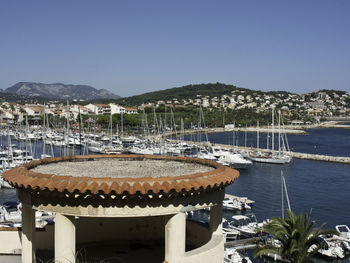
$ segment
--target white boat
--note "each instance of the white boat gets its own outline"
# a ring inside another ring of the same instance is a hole
[[[135,142],[137,139],[137,138],[133,136],[128,136],[130,137],[125,137],[121,138],[122,143],[127,145],[135,143]]]
[[[194,157],[207,160],[217,160],[217,158],[212,154],[205,149],[200,149],[196,155]]]
[[[94,153],[99,153],[103,150],[101,146],[88,146],[88,151]]]
[[[231,153],[223,151],[224,155],[223,153],[219,158],[217,162],[218,162],[224,165],[229,166],[233,168],[240,169],[245,169],[251,166],[253,161],[245,159],[241,154],[237,153]]]
[[[223,217],[222,226],[223,234],[225,241],[225,242],[232,241],[237,239],[240,233],[239,231],[232,228],[228,221],[224,218]]]
[[[323,256],[325,256],[334,259],[338,259],[336,258],[342,259],[345,257],[345,253],[343,249],[339,240],[335,239],[332,237],[319,236],[318,239],[321,245],[321,247],[317,252]],[[312,245],[309,249],[310,252],[314,249],[316,249],[316,245]]]
[[[258,223],[255,215],[253,214],[247,214],[245,215],[236,215],[232,216],[232,221],[230,222],[229,223],[232,229],[234,229],[240,232],[240,235],[248,237],[251,237],[256,235],[256,229],[263,226],[263,223]]]
[[[5,222],[13,222],[11,223],[21,222],[22,218],[21,208],[21,204],[17,202],[13,201],[7,201],[9,202],[5,202],[1,207],[0,205],[0,220],[2,223]]]
[[[255,154],[249,156],[248,158],[252,161],[261,163],[280,164],[287,164],[291,162],[292,161],[292,157],[288,155],[279,155],[281,156],[275,155],[275,156],[259,154],[255,153]]]
[[[224,255],[224,263],[249,263],[253,262],[248,258],[250,257],[243,256],[234,248],[225,248]]]
[[[114,154],[121,154],[122,150],[123,150],[122,147],[120,147],[112,145],[108,145],[106,146],[102,146],[101,149],[100,153],[103,154],[113,155]]]
[[[0,206],[0,225],[4,227],[21,227],[22,225],[22,204],[18,202],[14,201],[9,201],[4,203],[4,204]],[[36,225],[38,227],[42,227],[46,225],[48,223],[53,221],[54,219],[54,213],[49,212],[35,211],[35,215]]]
[[[338,232],[339,232],[339,236],[349,240],[350,242],[350,230],[348,226],[346,225],[338,225],[335,227]]]
[[[341,243],[341,245],[343,249],[346,254],[350,253],[350,230],[348,226],[346,225],[338,225],[335,227],[340,236],[333,236],[333,237],[338,239]]]
[[[15,188],[8,183],[8,182],[3,179],[2,174],[0,177],[0,188],[8,189],[12,189]]]
[[[50,158],[52,157],[52,155],[46,154],[41,154],[41,159]]]
[[[251,209],[251,207],[247,204],[236,199],[230,198],[225,198],[223,201],[223,209],[226,210],[244,210]]]

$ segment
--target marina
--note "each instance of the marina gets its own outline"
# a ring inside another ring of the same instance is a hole
[[[330,207],[326,208],[327,213],[322,209],[318,209],[320,202],[326,204],[332,200],[332,196],[327,196],[323,195],[324,191],[328,191],[330,186],[328,184],[328,189],[320,188],[317,184],[325,181],[324,174],[330,165],[338,168],[328,172],[333,176],[337,176],[336,171],[340,169],[347,173],[349,168],[345,165],[346,161],[340,162],[336,162],[337,158],[343,158],[335,156],[333,160],[327,160],[316,166],[312,163],[316,162],[309,159],[316,155],[318,160],[324,154],[312,153],[300,153],[299,156],[292,152],[293,161],[289,164],[281,165],[253,163],[249,168],[241,169],[239,179],[232,185],[228,187],[225,197],[251,206],[247,211],[243,211],[239,208],[234,209],[234,212],[229,210],[224,212],[224,218],[230,218],[236,214],[254,213],[260,221],[266,219],[279,215],[281,211],[280,204],[276,202],[280,197],[278,189],[280,188],[277,176],[282,169],[285,175],[288,188],[291,193],[291,202],[293,205],[293,210],[297,212],[309,207],[313,207],[313,211],[312,216],[319,222],[328,222],[327,226],[334,226],[345,222],[340,218],[349,218],[350,215],[343,214],[349,211],[345,209],[340,212],[339,210],[329,211]],[[253,152],[258,150],[252,147],[234,146],[220,143],[220,140],[212,140],[211,135],[215,138],[228,138],[232,140],[232,133],[220,133],[218,134],[209,134],[208,138],[215,152],[225,150],[246,153],[249,149]],[[47,144],[47,148],[55,156],[69,152],[75,151],[76,153],[85,152],[84,145],[80,146],[72,144],[68,147],[56,146],[51,146]],[[241,251],[252,249],[256,245],[247,244],[247,240],[227,241],[225,246]],[[7,200],[11,201],[17,199],[16,194],[13,189],[0,189],[0,196],[4,202]],[[32,146],[35,150],[34,159],[41,155],[41,149],[43,149],[43,141],[39,139],[32,141]],[[134,147],[143,141],[135,137],[131,141],[131,136],[127,141],[131,147],[130,149],[140,149]],[[305,180],[318,179],[311,182],[295,185],[295,179],[301,180],[303,173],[302,171],[307,171],[307,177],[302,178]],[[247,141],[251,143],[256,140],[254,132],[248,135]],[[184,145],[184,142],[174,141],[169,140],[168,146],[180,144]],[[337,191],[348,184],[338,184],[331,187],[338,187]],[[22,140],[16,140],[11,134],[11,142],[20,143]],[[8,135],[2,137],[4,144],[8,143]],[[307,138],[313,135],[311,131],[311,135],[298,137],[296,138]],[[196,144],[196,142],[191,142],[186,141],[187,145]],[[236,134],[238,139],[245,134]],[[108,144],[111,139],[106,139],[104,144]],[[252,259],[252,262],[260,262],[259,259]],[[308,190],[316,188],[319,190],[310,192]],[[334,178],[334,184],[340,180]],[[119,141],[113,136],[113,141]],[[294,147],[292,138],[290,144]],[[125,146],[122,152],[127,152]],[[269,151],[260,148],[259,151]],[[174,154],[175,150],[168,150]],[[322,170],[322,174],[318,172],[318,169]],[[98,135],[102,139],[104,135]],[[339,192],[335,197],[339,198]],[[343,130],[345,137],[346,135],[345,130]],[[344,207],[348,206],[344,202]],[[342,192],[346,193],[345,188]],[[324,133],[329,130],[323,130]],[[304,168],[308,166],[311,168]]]

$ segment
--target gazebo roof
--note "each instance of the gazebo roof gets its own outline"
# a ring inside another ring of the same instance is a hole
[[[3,174],[3,178],[13,186],[20,189],[49,191],[53,191],[83,194],[96,194],[117,195],[128,194],[132,195],[137,194],[164,194],[172,192],[186,192],[206,190],[221,188],[230,184],[239,176],[239,172],[215,162],[199,159],[184,157],[156,156],[150,155],[91,155],[89,156],[82,156],[64,157],[44,159],[28,163],[8,171]],[[160,167],[163,171],[156,171]]]

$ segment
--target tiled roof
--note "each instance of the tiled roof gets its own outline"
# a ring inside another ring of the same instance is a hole
[[[42,190],[87,194],[113,194],[115,195],[128,194],[132,195],[137,194],[160,194],[172,192],[184,192],[207,190],[219,188],[229,185],[239,176],[239,172],[215,162],[199,159],[183,157],[157,156],[149,155],[92,155],[88,156],[63,157],[44,159],[31,162],[10,170],[3,174],[3,178],[13,186],[17,188],[25,189]],[[50,163],[66,161],[82,161],[97,160],[100,158],[119,158],[128,160],[139,160],[150,159],[174,161],[193,162],[210,166],[216,168],[207,172],[198,173],[173,177],[170,176],[153,178],[151,177],[126,178],[110,177],[83,177],[65,176],[50,174],[42,174],[32,171],[31,168]]]

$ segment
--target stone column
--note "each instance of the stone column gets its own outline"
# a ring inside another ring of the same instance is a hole
[[[35,262],[35,251],[33,242],[33,238],[35,231],[35,211],[31,206],[24,204],[22,204],[22,263],[30,263]]]
[[[212,235],[222,235],[222,218],[223,212],[222,202],[221,202],[218,204],[210,207],[210,228]]]
[[[76,236],[75,223],[75,218],[72,216],[67,216],[62,214],[56,213],[55,220],[55,262],[66,263],[75,263]]]
[[[177,213],[179,214],[171,215],[168,219],[165,225],[165,261],[168,263],[177,263],[182,261],[185,255],[186,229],[186,218],[185,213]]]

